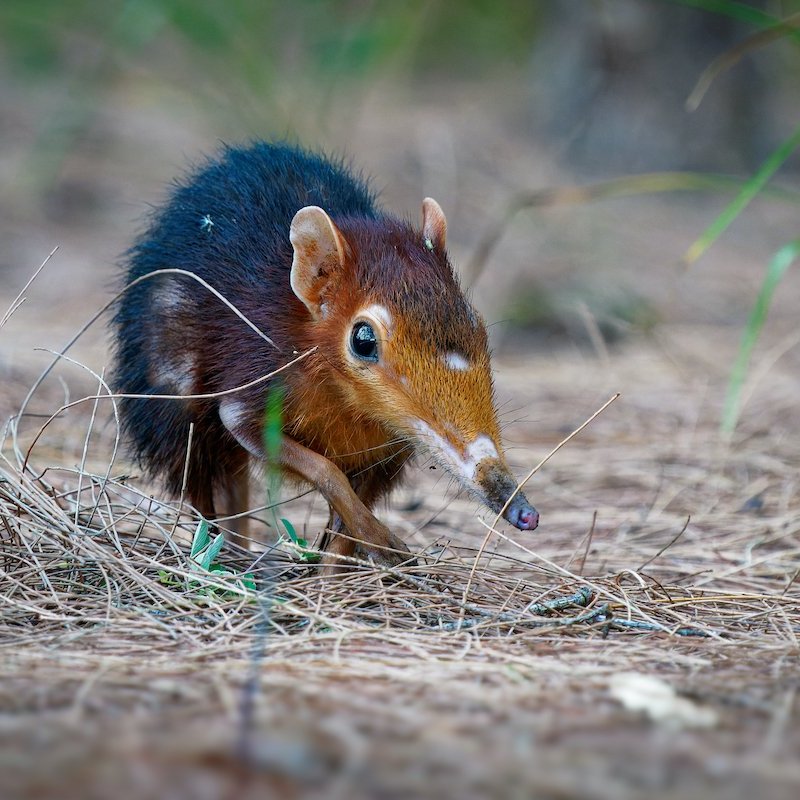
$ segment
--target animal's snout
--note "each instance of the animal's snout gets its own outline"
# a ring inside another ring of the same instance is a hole
[[[504,514],[504,518],[515,527],[521,530],[532,530],[536,529],[539,523],[539,512],[531,505],[530,505],[523,495],[517,494],[514,498]]]
[[[475,472],[475,483],[479,486],[488,506],[498,513],[509,502],[503,513],[504,519],[519,530],[534,530],[539,525],[539,515],[537,511],[528,501],[524,494],[518,490],[517,484],[504,462],[498,458],[487,458],[477,464]]]

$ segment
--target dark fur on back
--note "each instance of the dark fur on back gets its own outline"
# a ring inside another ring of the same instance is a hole
[[[251,379],[287,363],[299,343],[291,341],[290,326],[275,324],[304,312],[288,283],[293,251],[288,238],[292,217],[302,206],[319,205],[335,219],[383,219],[365,182],[349,173],[342,164],[288,145],[258,143],[246,148],[225,148],[221,155],[175,186],[167,203],[153,214],[148,228],[127,254],[126,284],[159,269],[178,268],[192,272],[211,284],[276,343],[276,350],[251,330],[202,285],[185,276],[168,275],[146,280],[124,293],[114,317],[116,367],[112,383],[116,392],[150,395],[213,392],[236,385],[244,373]],[[173,493],[180,491],[190,422],[196,423],[187,485],[208,488],[208,497],[198,504],[202,513],[214,514],[211,487],[245,465],[246,454],[223,428],[213,401],[123,399],[119,402],[124,430],[139,461],[153,474],[162,476]],[[267,394],[265,385],[251,395],[255,403]],[[238,359],[238,371],[224,368]]]

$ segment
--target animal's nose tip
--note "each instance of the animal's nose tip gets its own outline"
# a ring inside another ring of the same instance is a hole
[[[516,527],[522,530],[532,530],[536,529],[539,523],[539,513],[532,507],[528,507],[520,512]]]
[[[509,507],[504,515],[507,521],[519,530],[532,530],[536,529],[539,523],[539,514],[536,509],[527,502],[524,497],[518,495]]]

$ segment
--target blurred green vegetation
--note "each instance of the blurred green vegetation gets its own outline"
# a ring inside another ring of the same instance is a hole
[[[182,61],[193,73],[198,63],[222,66],[229,75],[259,88],[288,67],[321,77],[336,75],[356,78],[400,61],[411,71],[445,70],[473,74],[504,66],[526,54],[536,33],[540,3],[535,0],[504,0],[501,14],[493,0],[408,0],[404,2],[370,2],[363,0],[300,0],[291,4],[277,0],[129,0],[70,0],[4,0],[0,7],[0,36],[8,65],[20,75],[36,78],[51,77],[77,66],[96,48],[104,49],[108,65],[121,68],[129,57],[141,57],[141,66],[156,70],[161,59]],[[113,79],[113,70],[104,76]]]
[[[759,28],[770,28],[789,16],[796,13],[800,10],[800,3],[796,0],[777,0],[777,2],[765,2],[757,0],[751,3],[741,2],[737,0],[668,0],[668,1],[732,18]],[[786,34],[800,42],[800,32],[792,26],[786,29]]]
[[[536,34],[540,4],[537,0],[505,0],[502,14],[493,0],[408,0],[394,3],[363,0],[229,0],[223,3],[216,0],[4,0],[0,5],[0,69],[6,80],[26,90],[48,92],[24,181],[41,192],[51,185],[64,158],[104,102],[126,85],[148,86],[156,92],[185,98],[205,115],[259,136],[285,135],[287,131],[324,130],[332,103],[349,90],[384,79],[395,84],[445,74],[459,78],[480,76],[525,63]]]

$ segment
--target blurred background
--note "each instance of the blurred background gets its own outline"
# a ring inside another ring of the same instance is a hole
[[[72,328],[106,298],[118,275],[116,263],[142,224],[147,208],[164,197],[168,182],[219,146],[259,137],[287,139],[347,157],[372,178],[387,209],[417,219],[424,195],[436,196],[449,216],[451,254],[492,326],[496,348],[536,345],[582,347],[600,332],[608,344],[664,321],[742,326],[772,254],[797,232],[798,156],[789,156],[772,188],[761,195],[699,263],[688,269],[681,257],[695,239],[797,124],[800,57],[799,1],[734,3],[708,0],[595,0],[411,0],[395,3],[360,0],[228,0],[70,0],[4,0],[0,7],[0,298],[9,301],[54,246],[61,248],[34,289],[39,316],[17,314],[1,347],[7,367],[23,340],[42,344],[42,331]],[[536,195],[540,204],[509,213],[529,193],[655,172],[673,172],[673,192],[638,191],[562,203]],[[794,319],[800,282],[789,273],[776,300],[772,315]],[[714,77],[698,105],[694,91],[704,75]],[[790,20],[784,29],[769,28],[777,18]]]

